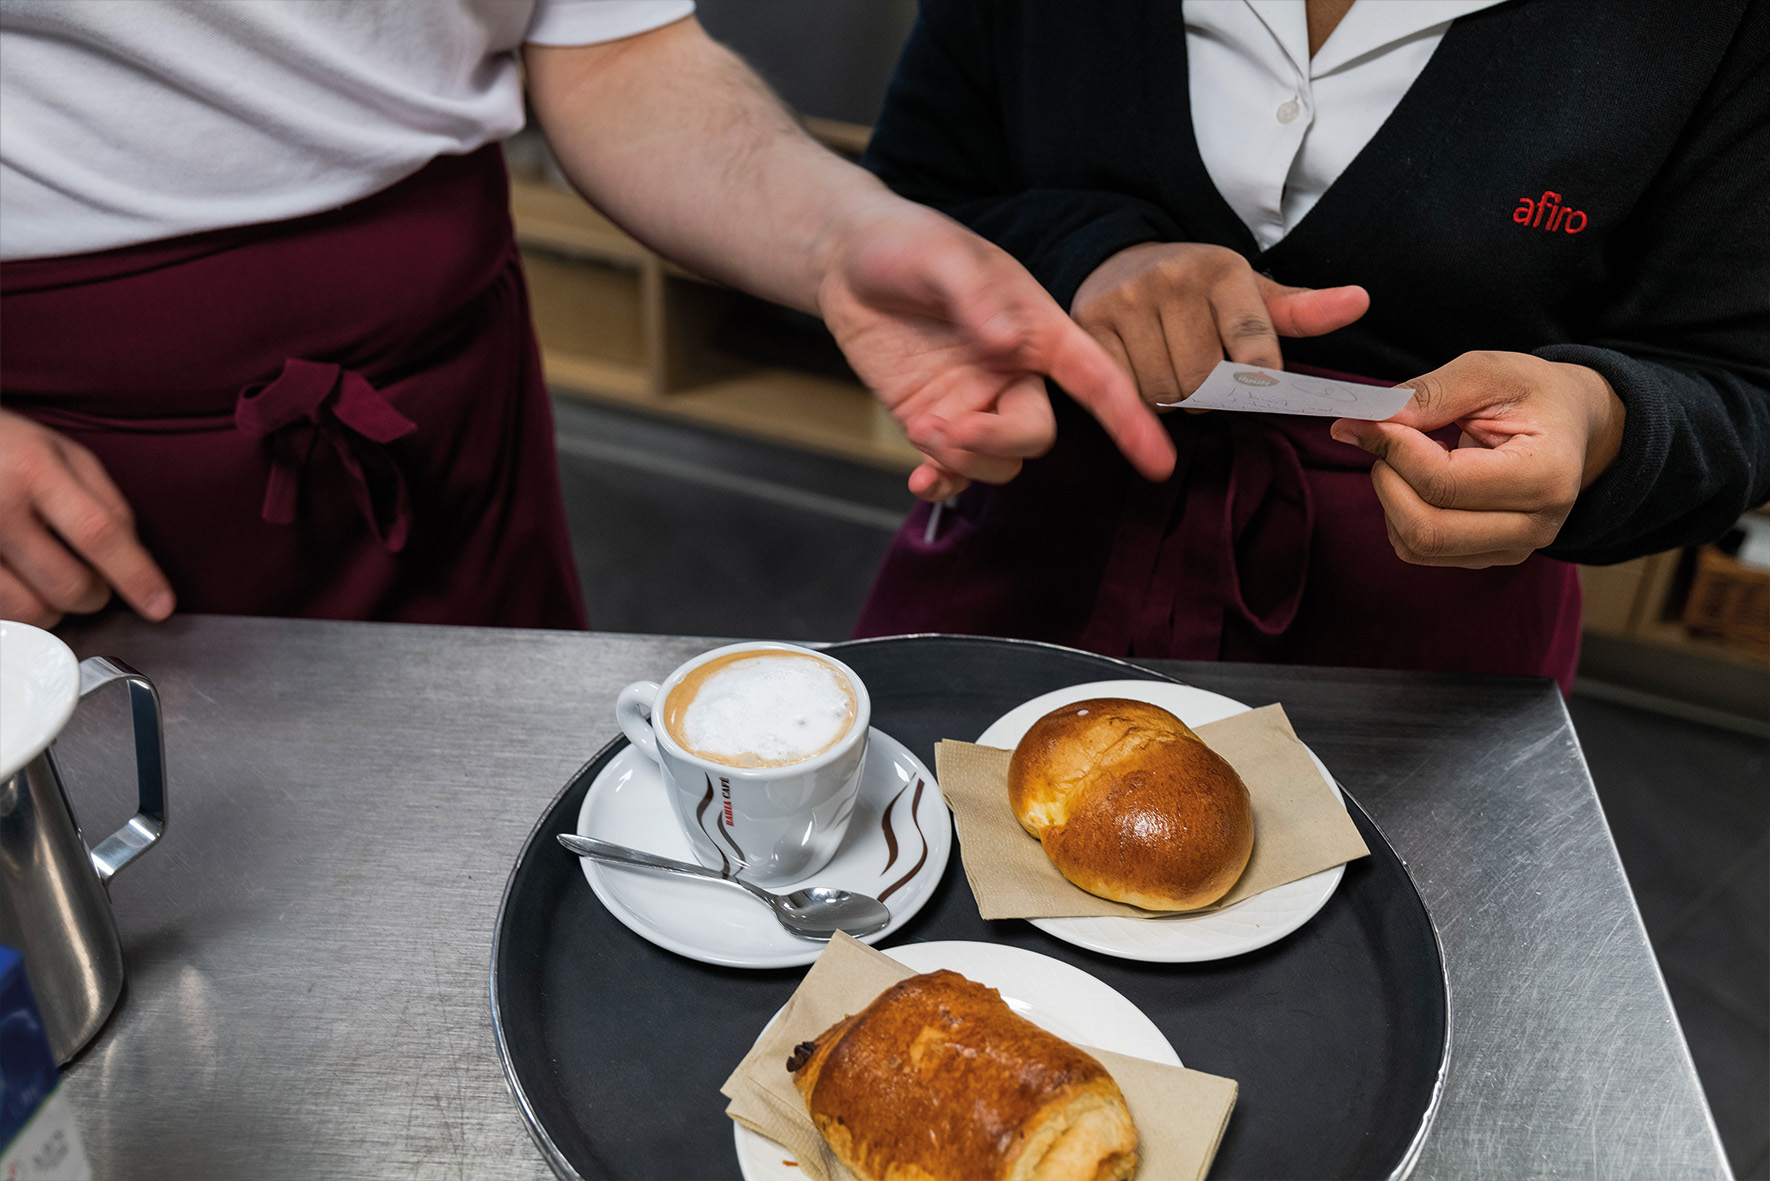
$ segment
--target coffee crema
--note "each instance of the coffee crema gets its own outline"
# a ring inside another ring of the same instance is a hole
[[[726,654],[695,668],[668,692],[662,720],[669,737],[687,753],[709,761],[744,768],[787,766],[811,759],[840,743],[852,729],[859,710],[855,690],[841,670],[814,655],[778,651],[748,650]]]

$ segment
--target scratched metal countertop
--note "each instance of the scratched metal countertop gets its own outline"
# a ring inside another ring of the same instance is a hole
[[[117,1014],[66,1074],[66,1089],[98,1177],[548,1177],[504,1084],[493,1042],[487,995],[491,937],[501,889],[529,828],[572,773],[616,732],[611,705],[621,685],[666,672],[713,640],[190,616],[156,626],[113,615],[62,629],[77,654],[121,656],[155,680],[165,701],[171,816],[166,838],[111,886],[130,978]],[[1561,698],[1549,681],[1152,661],[1151,667],[1255,705],[1282,700],[1298,732],[1364,806],[1408,864],[1441,929],[1453,999],[1453,1053],[1443,1103],[1415,1177],[1729,1177],[1721,1146]],[[125,702],[101,693],[82,705],[56,749],[88,839],[112,830],[134,810]]]

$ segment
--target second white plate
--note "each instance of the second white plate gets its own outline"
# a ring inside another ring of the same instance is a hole
[[[1324,906],[1344,875],[1344,864],[1264,892],[1221,910],[1199,914],[1151,918],[1087,917],[1029,920],[1035,927],[1071,944],[1114,957],[1153,962],[1196,962],[1226,958],[1262,948],[1299,929]],[[1012,750],[1036,720],[1060,706],[1095,697],[1121,697],[1157,704],[1194,728],[1250,710],[1248,706],[1225,696],[1172,682],[1124,680],[1086,683],[1047,693],[1020,705],[993,723],[976,739],[977,744]],[[1310,751],[1312,758],[1338,797],[1344,799],[1324,764]]]
[[[1157,1026],[1123,995],[1077,967],[1038,953],[1011,946],[968,941],[938,941],[893,947],[885,953],[918,973],[947,968],[996,990],[1014,1012],[1072,1043],[1180,1067],[1179,1056]],[[786,1163],[788,1155],[784,1147],[734,1122],[736,1149],[744,1181],[804,1181],[804,1171]]]

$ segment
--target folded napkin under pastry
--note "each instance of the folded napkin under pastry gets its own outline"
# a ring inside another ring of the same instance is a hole
[[[1200,738],[1235,769],[1249,789],[1254,815],[1254,847],[1247,867],[1230,891],[1214,905],[1188,914],[1207,913],[1370,853],[1346,810],[1291,727],[1281,705],[1272,705],[1193,728]],[[945,739],[936,746],[937,778],[957,826],[963,865],[983,918],[1129,917],[1155,919],[1164,914],[1094,896],[1069,882],[1046,856],[1038,840],[1022,829],[1009,804],[1007,773],[1012,752]]]
[[[813,1181],[853,1181],[853,1174],[835,1158],[812,1122],[785,1064],[798,1043],[816,1038],[837,1021],[860,1010],[893,984],[917,973],[849,936],[839,934],[815,963],[772,1025],[763,1033],[720,1090],[729,1100],[727,1116],[785,1147],[790,1159]],[[1238,1088],[1233,1080],[1084,1046],[1116,1079],[1140,1133],[1138,1177],[1196,1179],[1205,1177],[1228,1122]]]

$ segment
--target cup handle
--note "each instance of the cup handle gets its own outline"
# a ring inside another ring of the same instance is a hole
[[[92,657],[80,662],[80,699],[118,680],[126,683],[129,690],[135,746],[139,810],[125,825],[90,850],[91,864],[103,884],[159,839],[168,823],[162,711],[158,692],[150,680],[124,662],[105,657]]]
[[[617,722],[632,744],[661,765],[661,758],[651,720],[660,685],[654,682],[642,681],[627,685],[618,695],[615,708]]]

